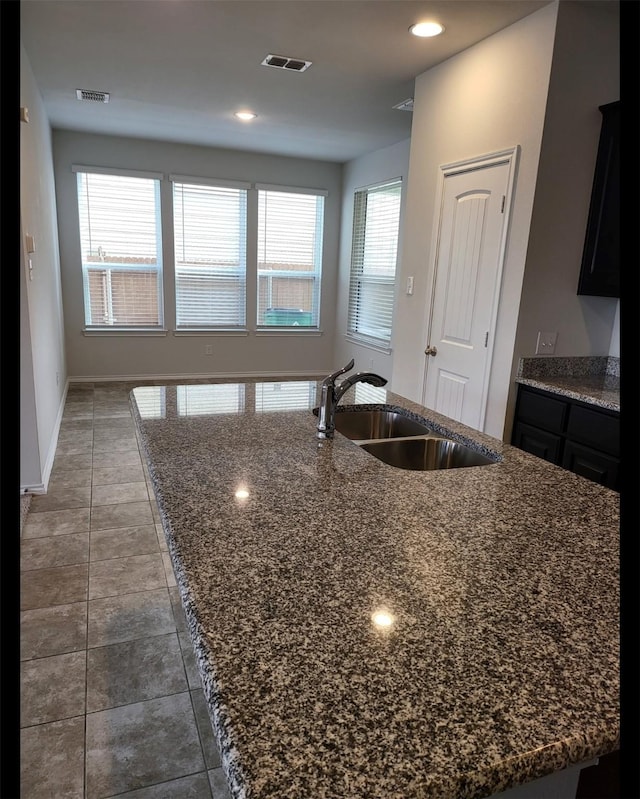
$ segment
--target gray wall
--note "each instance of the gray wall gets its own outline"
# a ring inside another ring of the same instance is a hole
[[[355,369],[359,371],[373,371],[390,380],[392,374],[393,362],[393,339],[391,354],[346,339],[352,236],[354,191],[360,188],[400,177],[403,181],[400,220],[400,235],[398,253],[398,265],[402,256],[402,233],[407,191],[407,181],[409,162],[410,138],[393,145],[370,153],[346,163],[344,167],[342,187],[342,204],[338,299],[333,367],[337,368],[347,363],[352,357],[355,361]],[[397,281],[396,294],[399,285]]]
[[[438,173],[440,165],[495,152],[517,145],[521,146],[504,268],[490,382],[485,431],[491,435],[502,437],[509,387],[519,303],[537,175],[558,4],[553,3],[420,75],[416,80],[403,249],[399,285],[404,287],[407,276],[415,276],[413,296],[399,292],[397,301],[392,384],[395,392],[421,402],[425,362],[424,347],[426,341],[435,256],[434,219]]]
[[[618,299],[612,298],[577,296],[577,290],[602,118],[597,107],[619,99],[619,16],[617,3],[598,4],[573,1],[560,3],[543,138],[522,293],[513,368],[515,372],[519,358],[534,355],[538,331],[558,332],[555,356],[619,355]],[[515,390],[513,386],[510,406],[515,403]]]
[[[21,326],[20,355],[21,359],[20,478],[21,489],[45,490],[52,466],[66,389],[67,372],[65,361],[59,258],[50,127],[26,52],[20,44],[20,106],[28,108],[29,123],[21,123],[20,204],[21,230],[20,296]],[[26,254],[25,238],[27,234],[34,237],[36,249],[31,255]],[[30,280],[28,266],[29,257],[33,267]]]
[[[71,378],[123,378],[175,376],[316,374],[329,371],[333,357],[340,215],[341,164],[161,142],[54,130],[53,139],[59,226],[62,283],[64,298],[66,351]],[[229,336],[219,334],[175,336],[172,331],[175,327],[173,272],[171,186],[167,176],[176,174],[326,189],[324,242],[320,324],[322,336],[305,334]],[[165,176],[161,187],[164,252],[163,256],[166,336],[83,336],[84,318],[75,174],[71,170],[72,164],[162,172]],[[205,355],[205,344],[213,344],[213,356]]]

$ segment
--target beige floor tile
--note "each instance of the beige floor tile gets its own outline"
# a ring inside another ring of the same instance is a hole
[[[30,539],[21,541],[21,558],[20,563],[21,571],[26,571],[68,565],[87,563],[89,559],[89,533],[74,533],[64,535]]]
[[[168,552],[162,552],[161,554],[164,568],[167,585],[170,587],[176,586],[177,584],[174,571],[172,562],[170,556]]]
[[[112,528],[105,530],[93,531],[90,535],[90,561],[96,561],[120,557],[157,553],[159,549],[157,536],[154,525],[122,528]]]
[[[23,539],[89,531],[90,509],[86,508],[46,511],[27,515],[23,532]]]
[[[179,591],[179,589],[176,585],[175,587],[169,587],[169,595],[176,628],[179,632],[186,632],[188,635],[188,627]]]
[[[182,661],[181,652],[176,633],[151,637],[90,649],[87,662],[87,713],[183,692],[188,688]]]
[[[79,441],[60,442],[57,446],[55,459],[76,455],[91,454],[93,449],[93,440],[83,442]]]
[[[140,452],[131,450],[123,452],[102,452],[93,454],[93,468],[109,468],[132,465],[141,466]]]
[[[218,745],[212,727],[211,722],[202,688],[190,691],[194,713],[206,764],[208,769],[220,767],[221,763],[220,755]]]
[[[92,600],[88,603],[88,646],[91,648],[150,636],[166,634],[177,630],[167,589],[134,593],[100,599]]]
[[[222,768],[217,768],[208,771],[208,773],[212,795],[212,799],[231,799],[231,795],[229,789],[227,781]]]
[[[211,799],[211,791],[206,771],[200,773],[154,785],[115,796],[109,799]]]
[[[60,433],[75,431],[92,431],[94,427],[93,419],[65,419],[61,420]]]
[[[94,441],[93,450],[95,454],[106,453],[119,453],[133,451],[138,452],[138,445],[135,437],[131,439],[123,437],[124,438],[112,438],[108,440],[104,440]]]
[[[93,486],[110,485],[121,483],[133,483],[143,481],[144,477],[143,467],[139,463],[132,465],[124,465],[117,467],[93,468]]]
[[[53,799],[57,797],[68,799],[84,799],[84,762],[85,758],[84,741],[85,717],[82,716],[23,729],[20,736],[21,782],[21,796],[25,799]]]
[[[92,468],[75,469],[64,471],[52,470],[48,486],[48,491],[53,492],[65,488],[75,488],[90,487],[92,482]]]
[[[52,474],[56,474],[63,472],[88,469],[92,468],[92,454],[76,455],[60,456],[56,453],[52,469]]]
[[[79,508],[88,508],[91,503],[91,490],[90,486],[84,487],[75,487],[61,488],[49,486],[49,490],[47,494],[34,496],[29,509],[29,513],[37,513],[45,511]]]
[[[35,570],[23,573],[21,581],[21,610],[35,609],[86,601],[88,590],[88,564],[82,564]]]
[[[101,430],[106,429],[112,430],[115,429],[122,431],[127,431],[135,433],[135,426],[132,418],[130,417],[114,417],[96,418],[93,422],[94,433]]]
[[[164,697],[88,714],[86,748],[87,799],[110,796],[203,771],[204,765],[189,693],[185,693]]]
[[[21,728],[60,720],[84,714],[85,710],[86,668],[87,652],[83,651],[57,655],[21,662],[20,718]]]
[[[87,601],[69,604],[23,611],[20,616],[21,659],[25,660],[86,649],[87,629]]]
[[[145,482],[141,482],[121,483],[98,486],[94,484],[92,495],[92,506],[98,506],[148,501],[148,495]]]
[[[168,547],[166,539],[163,528],[161,523],[155,523],[155,527],[159,548],[162,552],[168,552]]]
[[[66,425],[63,429],[62,424],[58,436],[58,445],[63,444],[81,444],[85,445],[93,443],[93,433],[92,426],[84,430],[74,429],[69,429]],[[89,420],[84,420],[84,424],[90,425]]]
[[[150,503],[147,501],[97,506],[93,507],[91,513],[91,530],[140,526],[154,523],[153,515],[151,510]]]
[[[151,591],[162,587],[166,585],[161,553],[123,557],[91,562],[89,568],[89,600],[143,591]]]
[[[198,669],[194,651],[190,635],[188,631],[178,632],[178,636],[189,689],[202,689],[202,683]]]

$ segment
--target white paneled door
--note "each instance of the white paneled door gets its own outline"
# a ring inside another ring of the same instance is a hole
[[[505,152],[442,168],[439,192],[436,257],[429,332],[425,350],[426,364],[423,402],[426,406],[481,431],[484,425],[493,342],[517,148]]]

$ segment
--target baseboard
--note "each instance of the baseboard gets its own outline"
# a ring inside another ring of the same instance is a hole
[[[71,380],[67,379],[61,399],[57,416],[50,442],[48,453],[45,462],[42,473],[42,482],[36,485],[20,486],[20,493],[41,494],[46,494],[48,489],[48,485],[57,447],[60,428],[70,381]]]
[[[73,376],[68,378],[68,383],[103,382],[136,382],[163,381],[194,380],[210,379],[214,380],[225,379],[248,379],[252,380],[256,379],[275,380],[287,378],[296,379],[317,379],[325,377],[329,370],[319,371],[314,370],[306,371],[264,372],[240,372],[181,374],[152,374],[142,375],[138,374],[101,376]]]

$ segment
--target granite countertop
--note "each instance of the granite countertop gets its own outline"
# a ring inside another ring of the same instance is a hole
[[[525,358],[520,361],[516,382],[610,410],[620,412],[620,382],[619,359],[607,357],[551,358],[545,356],[538,358]]]
[[[152,480],[230,790],[236,799],[478,799],[615,750],[619,745],[619,494],[386,391],[359,384],[347,392],[340,405],[385,403],[402,408],[500,460],[492,465],[424,472],[407,471],[384,464],[341,435],[323,443],[315,437],[318,383],[301,381],[261,382],[147,387],[132,391],[132,406]],[[388,627],[373,622],[376,612],[387,613]]]

